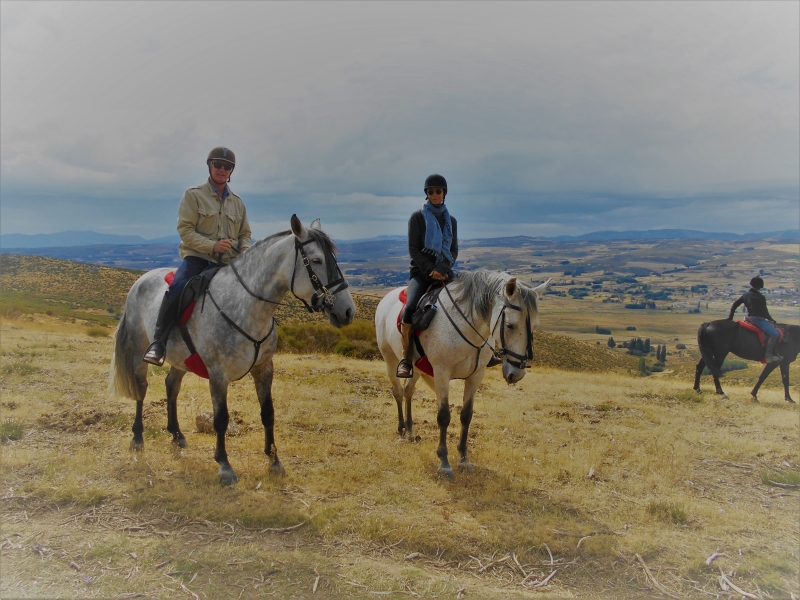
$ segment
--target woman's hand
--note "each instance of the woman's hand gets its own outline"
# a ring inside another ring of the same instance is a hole
[[[447,279],[447,275],[444,275],[440,273],[436,270],[434,270],[428,275],[432,278],[437,281],[444,281]]]

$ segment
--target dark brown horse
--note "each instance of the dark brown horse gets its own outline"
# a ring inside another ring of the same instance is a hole
[[[719,379],[723,362],[729,352],[737,356],[748,360],[761,361],[765,355],[765,349],[761,344],[757,334],[740,326],[736,321],[724,319],[702,324],[698,331],[698,344],[702,358],[697,365],[694,387],[695,391],[700,392],[700,379],[703,369],[707,366],[713,377],[717,394],[724,395]],[[785,331],[784,337],[775,352],[783,357],[781,362],[773,362],[766,364],[755,386],[751,392],[753,400],[757,402],[757,392],[764,381],[775,368],[779,366],[785,393],[785,400],[794,403],[789,391],[789,364],[795,360],[800,350],[800,325],[777,325]]]

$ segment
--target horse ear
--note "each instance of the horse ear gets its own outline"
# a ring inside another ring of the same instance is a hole
[[[536,287],[532,290],[536,295],[537,298],[541,297],[542,294],[549,284],[551,280],[550,277],[548,280]]]
[[[302,224],[296,214],[293,214],[291,218],[291,229],[295,236],[300,237],[302,236],[304,229]]]
[[[317,218],[310,224],[309,228],[312,229],[321,230],[321,222],[319,218]]]
[[[510,299],[514,297],[517,292],[517,279],[512,277],[507,281],[505,286],[506,296]]]

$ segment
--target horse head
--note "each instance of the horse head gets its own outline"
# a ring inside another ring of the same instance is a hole
[[[291,230],[295,237],[295,262],[291,285],[291,292],[301,300],[310,312],[323,312],[328,316],[330,324],[340,328],[353,322],[357,310],[343,275],[336,261],[336,246],[329,236],[322,231],[319,219],[315,219],[309,227],[304,227],[295,213],[291,218]]]
[[[527,367],[533,359],[533,328],[538,325],[538,297],[548,284],[550,280],[535,288],[528,288],[512,277],[506,281],[503,291],[502,301],[493,334],[495,338],[495,345],[503,359],[503,377],[509,384],[518,382],[525,376]]]

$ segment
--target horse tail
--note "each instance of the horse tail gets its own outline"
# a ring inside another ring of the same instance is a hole
[[[702,323],[698,331],[697,339],[701,356],[712,375],[718,378],[721,376],[721,370],[716,360],[714,349],[708,329],[711,323]]]
[[[139,386],[135,377],[135,369],[142,358],[135,356],[131,350],[133,345],[130,336],[126,315],[124,313],[114,334],[114,348],[110,366],[108,390],[113,397],[139,400]]]

